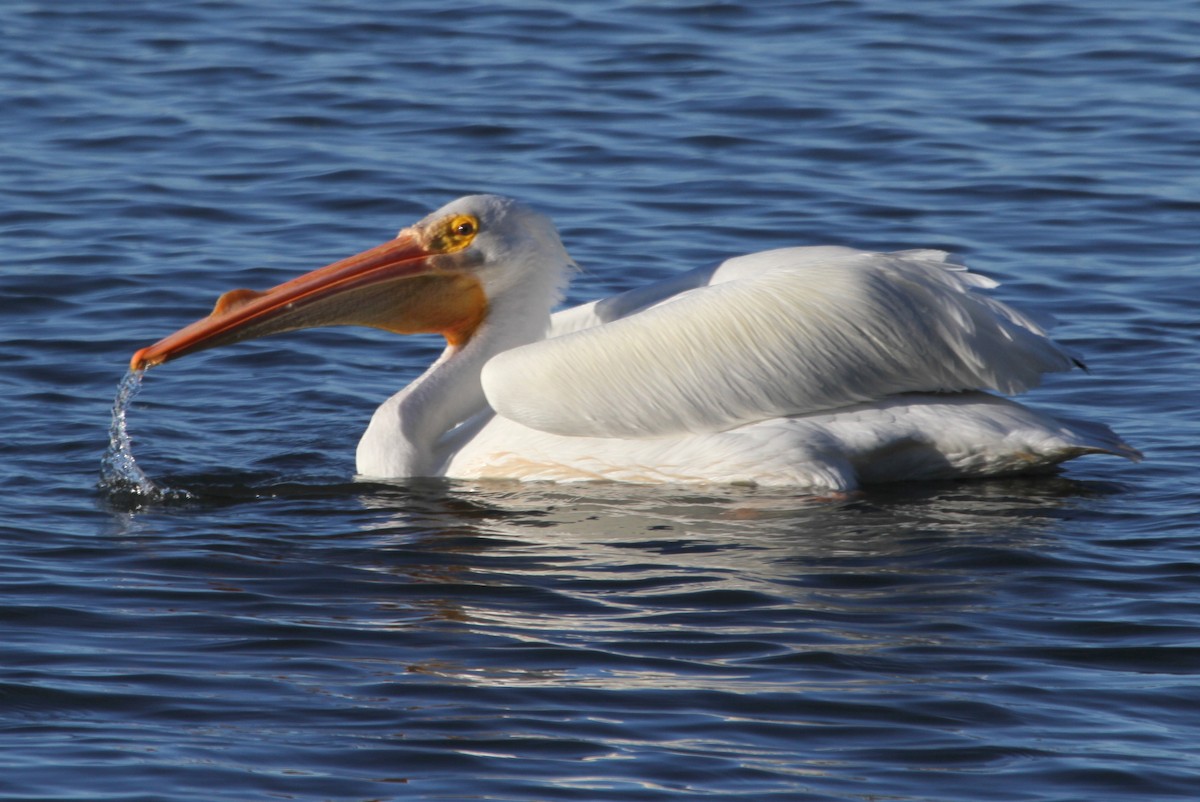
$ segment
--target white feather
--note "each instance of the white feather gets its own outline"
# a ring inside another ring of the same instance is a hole
[[[575,330],[498,354],[484,367],[481,384],[494,411],[531,428],[562,435],[637,438],[720,431],[767,419],[841,407],[904,392],[989,389],[1012,394],[1034,387],[1044,372],[1070,369],[1073,361],[1029,317],[976,291],[995,284],[946,261],[942,251],[870,253],[841,248],[788,248],[730,259],[715,270],[698,271],[573,311],[556,319],[556,330]]]
[[[946,395],[909,394],[827,412],[768,420],[723,432],[637,440],[562,436],[531,429],[499,416],[485,420],[451,459],[445,474],[464,479],[506,478],[527,481],[616,481],[640,483],[741,483],[802,488],[812,491],[850,491],[871,483],[1007,475],[1044,471],[1061,462],[1088,453],[1110,453],[1136,460],[1141,456],[1101,424],[1064,421],[992,395],[977,392]]]

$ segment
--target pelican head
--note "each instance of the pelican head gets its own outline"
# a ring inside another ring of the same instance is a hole
[[[528,314],[548,316],[550,308],[559,298],[571,261],[549,219],[512,199],[491,195],[472,195],[455,200],[398,233],[394,239],[264,291],[237,289],[222,294],[210,314],[134,354],[129,367],[140,371],[187,354],[281,332],[334,325],[364,325],[403,334],[438,333],[453,347],[463,347],[486,322],[497,303],[519,304]]]

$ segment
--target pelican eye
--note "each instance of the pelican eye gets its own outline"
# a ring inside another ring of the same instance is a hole
[[[473,215],[461,214],[451,216],[443,220],[437,227],[434,237],[434,244],[437,249],[443,252],[453,252],[465,248],[473,241],[479,230],[479,220]]]

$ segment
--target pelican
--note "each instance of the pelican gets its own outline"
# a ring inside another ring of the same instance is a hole
[[[194,352],[287,331],[329,325],[363,325],[400,333],[436,333],[445,337],[446,349],[425,372],[377,408],[357,448],[357,473],[368,478],[430,477],[564,481],[601,480],[648,483],[744,483],[840,493],[887,481],[999,476],[1043,471],[1082,454],[1109,453],[1137,461],[1141,455],[1101,424],[1058,419],[1003,398],[1036,386],[1043,374],[1083,365],[1030,318],[982,292],[997,285],[932,249],[876,253],[841,247],[792,247],[746,255],[553,314],[574,264],[550,219],[507,197],[475,195],[452,201],[384,243],[265,291],[235,289],[220,296],[212,313],[132,355],[131,370],[143,370]]]

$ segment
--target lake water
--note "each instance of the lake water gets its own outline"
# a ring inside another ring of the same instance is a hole
[[[0,800],[880,800],[1153,800],[1200,798],[1200,357],[1200,5],[1187,1],[748,2],[411,4],[300,2],[14,2],[0,7],[1,375],[7,429],[0,450]],[[1142,465],[1093,456],[1043,479],[893,486],[841,504],[754,489],[355,482],[353,447],[373,408],[434,356],[437,342],[348,329],[298,333],[198,355],[151,372],[127,417],[137,456],[152,480],[188,494],[155,504],[97,489],[113,396],[132,352],[204,313],[224,289],[269,286],[377,242],[446,200],[475,190],[515,195],[551,215],[581,266],[570,299],[585,300],[735,254],[789,244],[948,248],[1002,283],[1000,298],[1059,318],[1057,337],[1086,356],[1092,372],[1055,376],[1027,399],[1042,410],[1107,422],[1147,455]]]

